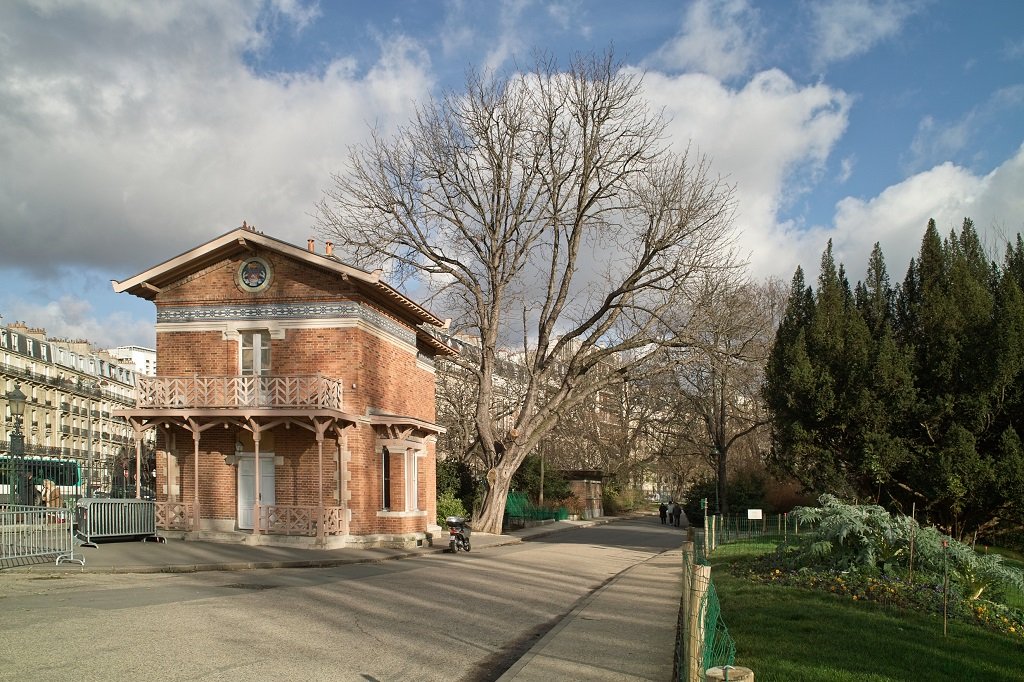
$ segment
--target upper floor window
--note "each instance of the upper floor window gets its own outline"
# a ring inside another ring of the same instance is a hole
[[[259,331],[243,331],[240,335],[241,350],[240,357],[241,375],[254,375],[265,376],[270,374],[271,365],[270,333],[264,329]]]

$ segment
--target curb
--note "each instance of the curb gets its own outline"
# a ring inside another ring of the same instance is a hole
[[[235,572],[248,570],[275,569],[329,568],[349,565],[368,564],[418,557],[436,553],[447,552],[447,547],[435,547],[413,552],[406,552],[385,556],[350,557],[334,559],[278,560],[271,561],[225,562],[194,564],[99,566],[91,565],[56,567],[51,563],[9,567],[0,571],[0,576],[4,573],[28,573],[40,575],[95,574],[178,574],[219,571],[226,572]],[[499,536],[501,541],[490,543],[485,547],[494,547],[521,543],[522,539],[515,537]]]
[[[279,569],[327,568],[351,565],[377,563],[410,558],[448,551],[444,545],[422,549],[415,552],[405,552],[382,557],[350,557],[334,559],[322,559],[220,562],[196,564],[135,565],[115,566],[74,566],[58,567],[51,564],[37,564],[0,569],[0,573],[29,573],[42,575],[95,574],[179,574],[218,571],[235,572],[248,570]],[[497,535],[494,542],[490,542],[480,549],[518,544],[579,528],[591,527],[621,521],[631,520],[645,516],[641,514],[589,519],[571,527],[552,528],[522,536],[512,535]]]

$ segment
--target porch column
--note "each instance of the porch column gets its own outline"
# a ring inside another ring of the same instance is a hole
[[[142,441],[136,438],[135,476],[136,478],[136,499],[141,499],[141,457]],[[154,494],[155,492],[155,483],[154,485]]]
[[[319,504],[318,509],[317,540],[319,544],[323,544],[325,533],[324,503],[323,498],[323,450],[324,430],[318,427],[316,435],[318,450],[318,500]]]
[[[257,536],[260,532],[260,517],[261,497],[260,482],[261,484],[260,467],[260,432],[258,428],[253,428],[254,452],[255,465],[254,510],[254,523],[253,534]]]
[[[193,531],[200,531],[200,519],[201,521],[198,479],[199,477],[199,446],[201,434],[198,428],[193,428],[192,432],[194,444],[194,505],[194,526]]]

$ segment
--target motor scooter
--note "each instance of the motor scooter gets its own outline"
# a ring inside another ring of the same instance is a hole
[[[468,552],[472,549],[469,538],[471,532],[466,518],[457,516],[450,516],[446,518],[446,524],[449,530],[449,552],[456,553],[461,550]]]

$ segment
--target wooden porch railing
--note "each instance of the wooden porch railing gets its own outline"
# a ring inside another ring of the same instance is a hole
[[[337,535],[345,532],[344,522],[345,509],[340,507],[299,506],[287,505],[261,505],[259,509],[260,515],[260,531],[267,534],[280,535],[317,536],[318,530],[322,528],[322,535]]]
[[[156,508],[156,528],[166,530],[176,530],[189,531],[193,530],[194,523],[193,504],[189,502],[158,502],[154,503]]]
[[[137,408],[221,408],[262,407],[273,408],[302,407],[342,409],[343,390],[342,381],[320,375],[260,376],[194,376],[187,377],[159,376],[155,377],[137,376]]]

